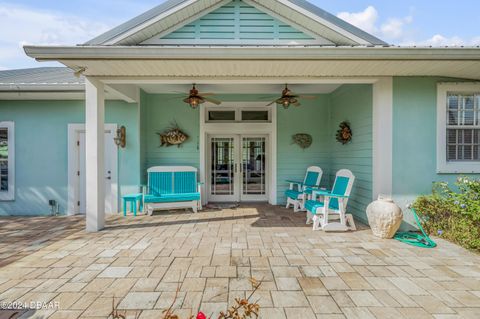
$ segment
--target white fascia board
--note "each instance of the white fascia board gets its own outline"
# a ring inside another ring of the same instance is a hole
[[[251,60],[376,60],[468,60],[480,61],[480,48],[411,48],[389,47],[282,47],[255,48],[247,47],[166,47],[150,46],[140,47],[118,46],[26,46],[24,48],[27,55],[40,61],[79,60],[150,60],[154,59],[177,60],[187,59],[194,60],[204,59],[213,60],[234,60],[238,59]]]
[[[42,92],[49,91],[60,92],[58,91],[67,92],[75,92],[84,91],[84,84],[60,84],[62,83],[56,84],[23,84],[9,83],[7,84],[0,84],[0,92],[34,92],[40,91]]]

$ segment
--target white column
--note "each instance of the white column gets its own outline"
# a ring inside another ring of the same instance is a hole
[[[393,142],[393,81],[391,77],[381,79],[373,84],[373,199],[377,198],[379,194],[392,196],[392,182],[393,150],[392,146]]]
[[[86,89],[86,228],[87,232],[95,232],[104,228],[105,222],[105,183],[104,160],[104,84],[99,81],[87,77],[85,81]]]

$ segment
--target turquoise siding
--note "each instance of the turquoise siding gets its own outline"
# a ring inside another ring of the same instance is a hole
[[[290,26],[247,4],[240,0],[234,0],[228,4],[167,35],[162,39],[175,40],[182,40],[183,44],[193,40],[211,40],[215,42],[221,42],[221,40],[235,40],[239,41],[252,40],[312,40],[313,38],[306,34]]]
[[[61,213],[65,212],[67,205],[67,185],[68,181],[67,166],[67,124],[72,123],[84,123],[85,111],[84,101],[0,101],[0,107],[1,121],[15,121],[15,171],[16,175],[15,184],[15,200],[8,202],[0,202],[0,215],[35,215],[48,214],[50,210],[48,203],[48,199],[56,199],[59,203]],[[127,129],[127,148],[119,150],[119,177],[120,193],[124,193],[138,190],[139,181],[137,172],[139,164],[138,129],[138,123],[137,108],[135,104],[129,104],[117,101],[107,101],[106,106],[106,122],[125,125]]]
[[[341,169],[346,168],[350,169],[355,176],[355,180],[352,190],[351,197],[348,203],[348,211],[354,214],[359,220],[366,221],[366,215],[365,211],[366,207],[372,200],[372,85],[344,85],[331,94],[330,135],[330,153],[331,151],[330,179],[333,183],[335,176],[335,172]],[[336,141],[335,136],[339,123],[343,121],[349,121],[353,135],[352,141],[344,145]]]
[[[314,165],[321,167],[324,172],[321,184],[327,188],[330,184],[329,176],[330,162],[330,145],[328,128],[330,125],[329,117],[330,109],[330,95],[319,95],[316,100],[306,100],[302,101],[302,106],[298,107],[291,107],[286,110],[278,106],[277,117],[277,201],[280,205],[286,203],[286,198],[284,192],[288,187],[286,179],[303,180],[307,167]],[[312,145],[308,148],[303,150],[297,145],[292,143],[292,136],[298,133],[306,133],[311,135],[313,140]]]
[[[431,193],[432,183],[436,181],[445,181],[454,183],[459,174],[436,174],[436,146],[437,140],[436,136],[437,114],[437,82],[453,81],[449,79],[426,77],[395,77],[393,83],[393,191],[395,199],[404,208],[415,199],[418,195]],[[480,177],[479,173],[471,176]],[[411,221],[411,216],[407,215],[408,220]]]
[[[177,96],[173,95],[155,94],[148,94],[142,93],[141,106],[141,115],[142,121],[141,125],[142,147],[142,182],[146,183],[146,169],[153,166],[164,165],[185,165],[199,167],[199,110],[194,110],[189,107]],[[189,136],[188,140],[180,146],[160,147],[160,138],[157,132],[162,132],[167,128],[171,126],[176,121],[180,128]]]

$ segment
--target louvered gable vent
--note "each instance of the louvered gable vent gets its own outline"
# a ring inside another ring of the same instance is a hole
[[[306,31],[300,30],[240,0],[234,0],[229,3],[166,35],[162,36],[156,36],[143,42],[144,45],[166,45],[170,44],[175,45],[331,45],[332,43],[325,39],[310,35]]]

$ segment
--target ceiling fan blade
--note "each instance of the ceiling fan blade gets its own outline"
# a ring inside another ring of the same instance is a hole
[[[277,102],[275,99],[274,101],[273,101],[266,105],[266,106],[270,106]]]
[[[296,107],[298,107],[302,105],[298,102],[292,104]]]
[[[181,99],[188,98],[188,95],[182,94],[175,94],[175,96],[168,97],[168,98],[162,100],[167,101]]]
[[[217,94],[214,93],[202,93],[204,92],[198,94],[201,96],[212,96]]]
[[[302,95],[300,95],[299,98],[306,99],[317,99],[317,96]]]
[[[220,101],[209,97],[199,96],[203,99],[214,104],[219,105],[223,102]]]

